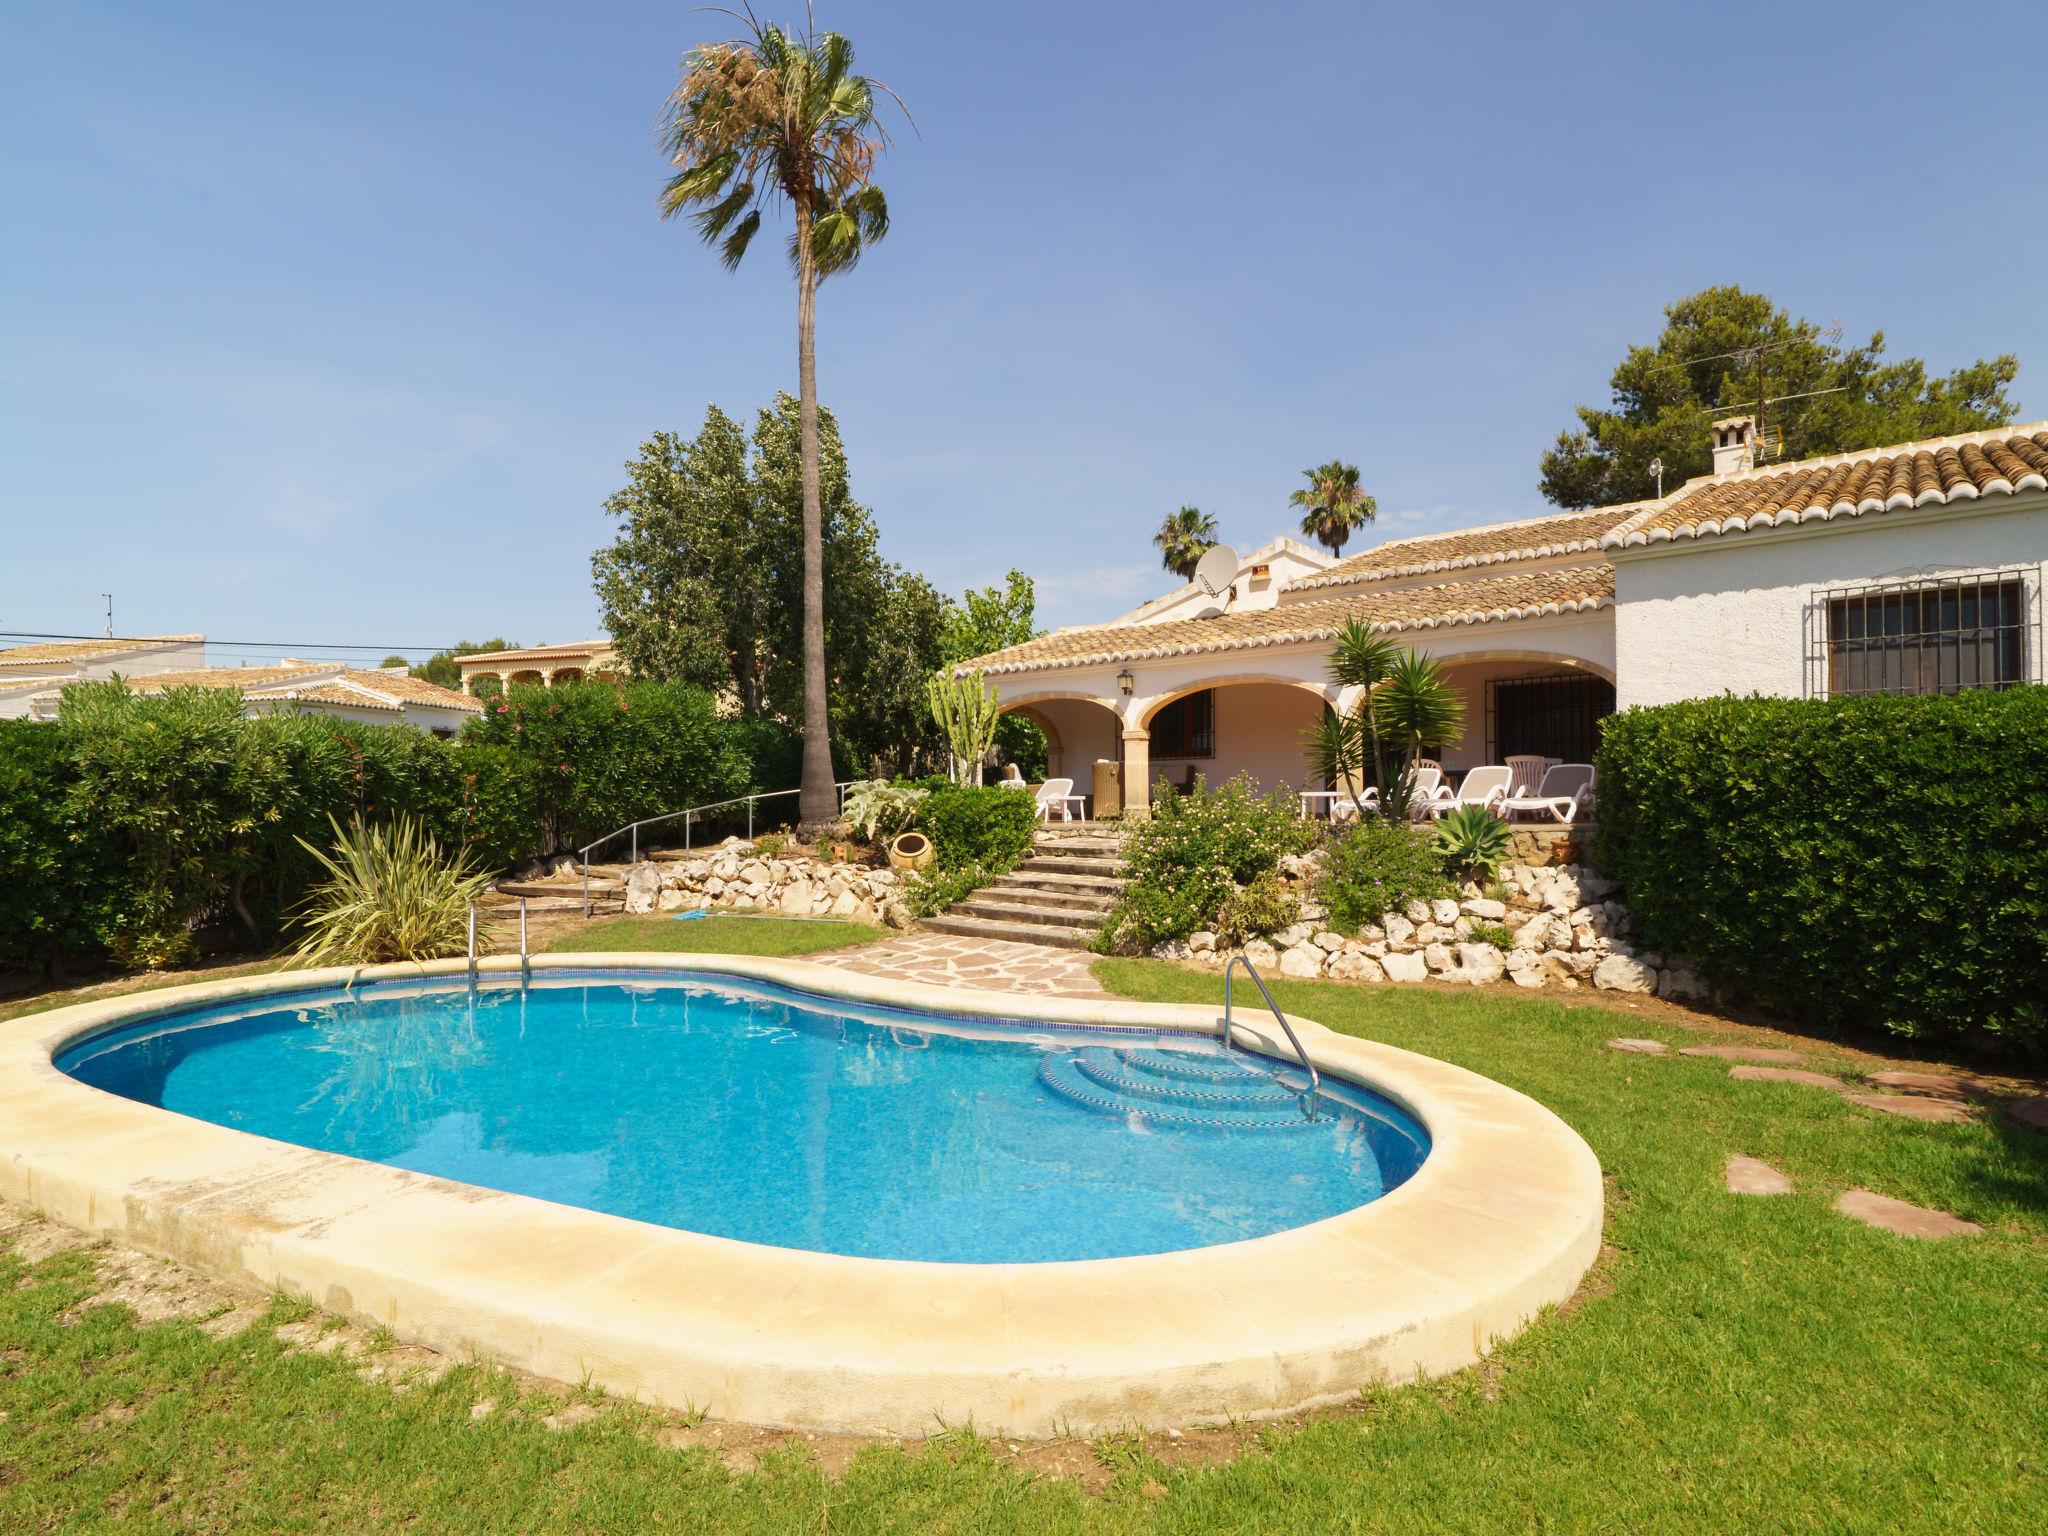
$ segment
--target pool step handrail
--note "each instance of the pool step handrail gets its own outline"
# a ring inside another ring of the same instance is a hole
[[[621,836],[631,835],[630,864],[638,864],[638,835],[640,828],[667,822],[680,817],[684,820],[685,852],[691,852],[691,830],[696,820],[706,813],[745,804],[747,819],[747,841],[752,842],[754,835],[755,802],[801,794],[799,787],[780,791],[758,793],[691,807],[631,822],[589,843],[577,852],[582,872],[583,917],[587,920],[591,913],[589,887],[591,853]],[[864,781],[851,779],[834,783],[836,798],[842,810],[846,791],[852,784]]]
[[[1232,1009],[1232,980],[1235,969],[1241,964],[1257,987],[1308,1075],[1309,1083],[1304,1107],[1308,1119],[1316,1119],[1319,1110],[1320,1076],[1287,1017],[1276,1005],[1266,985],[1247,956],[1241,953],[1232,956],[1226,967],[1225,985],[1226,1007],[1222,1038],[1223,1047],[1227,1052],[1231,1047]]]

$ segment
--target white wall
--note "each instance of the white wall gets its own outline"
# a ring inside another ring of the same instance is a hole
[[[1830,586],[1897,579],[1924,572],[1952,575],[2018,566],[2040,567],[2048,558],[2048,497],[2030,495],[1706,537],[1616,552],[1615,632],[1618,708],[1656,704],[1729,692],[1797,697],[1806,694],[1809,607]],[[2037,631],[2029,677],[2039,681],[2047,674]]]
[[[1117,717],[1106,706],[1079,699],[1044,699],[1030,705],[1029,713],[1053,727],[1048,739],[1051,750],[1048,777],[1068,777],[1074,780],[1077,792],[1092,793],[1093,764],[1099,759],[1117,760],[1120,749]],[[1014,687],[1009,677],[997,678],[1005,703],[1014,691],[1020,698],[1024,690]]]

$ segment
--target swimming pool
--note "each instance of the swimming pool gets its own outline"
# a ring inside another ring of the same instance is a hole
[[[1428,1153],[1427,1132],[1399,1106],[1363,1089],[1332,1083],[1311,1104],[1301,1069],[1182,1033],[1062,1028],[850,1005],[762,983],[686,975],[541,974],[532,982],[384,984],[195,1008],[89,1039],[58,1056],[60,1071],[127,1099],[283,1142],[711,1236],[842,1255],[962,1263],[1044,1262],[1164,1253],[1259,1237],[1366,1205],[1411,1177]]]
[[[282,1291],[414,1343],[740,1422],[917,1435],[940,1420],[1020,1436],[1281,1415],[1466,1366],[1572,1293],[1599,1250],[1604,1191],[1593,1153],[1551,1110],[1466,1068],[1290,1017],[1328,1092],[1330,1122],[1306,1120],[1288,1043],[1265,1010],[1240,1008],[1226,1056],[1220,1006],[1000,994],[855,974],[815,962],[722,955],[598,954],[484,959],[472,1003],[462,961],[245,976],[87,1002],[0,1022],[0,1198],[204,1271],[253,1295]],[[1000,1233],[988,1211],[1029,1213]]]

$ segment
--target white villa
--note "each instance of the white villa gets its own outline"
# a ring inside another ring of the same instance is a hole
[[[136,639],[52,642],[0,650],[0,718],[57,719],[64,687],[72,682],[118,678],[134,693],[159,693],[172,687],[195,686],[238,691],[250,716],[289,707],[365,723],[409,725],[439,736],[453,736],[482,706],[462,693],[412,678],[404,668],[366,669],[342,664],[288,660],[269,666],[208,667],[201,634]]]
[[[473,693],[475,684],[482,679],[494,679],[501,687],[515,684],[545,686],[616,674],[620,671],[610,639],[595,640],[523,649],[479,652],[453,658],[461,674],[461,691],[466,695]]]
[[[1157,782],[1249,773],[1266,787],[1310,785],[1301,739],[1323,709],[1356,703],[1327,679],[1329,641],[1355,617],[1440,660],[1467,701],[1465,737],[1439,749],[1447,770],[1528,754],[1569,761],[1590,760],[1601,720],[1615,709],[1729,692],[1814,697],[1867,692],[1926,692],[2043,681],[2042,576],[2048,557],[2048,422],[1758,468],[1753,420],[1740,416],[1714,424],[1715,470],[1656,500],[1395,541],[1338,561],[1282,538],[1244,558],[1230,587],[1214,598],[1190,583],[1108,624],[1064,629],[972,661],[1000,691],[1002,707],[1037,721],[1051,748],[1050,772],[1089,790],[1097,761],[1119,762],[1124,803],[1141,810]]]

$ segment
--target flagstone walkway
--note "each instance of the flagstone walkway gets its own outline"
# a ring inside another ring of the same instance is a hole
[[[1091,954],[1003,940],[927,933],[909,933],[869,945],[805,957],[808,961],[884,978],[979,988],[992,991],[1099,1000],[1109,995],[1089,972]]]

